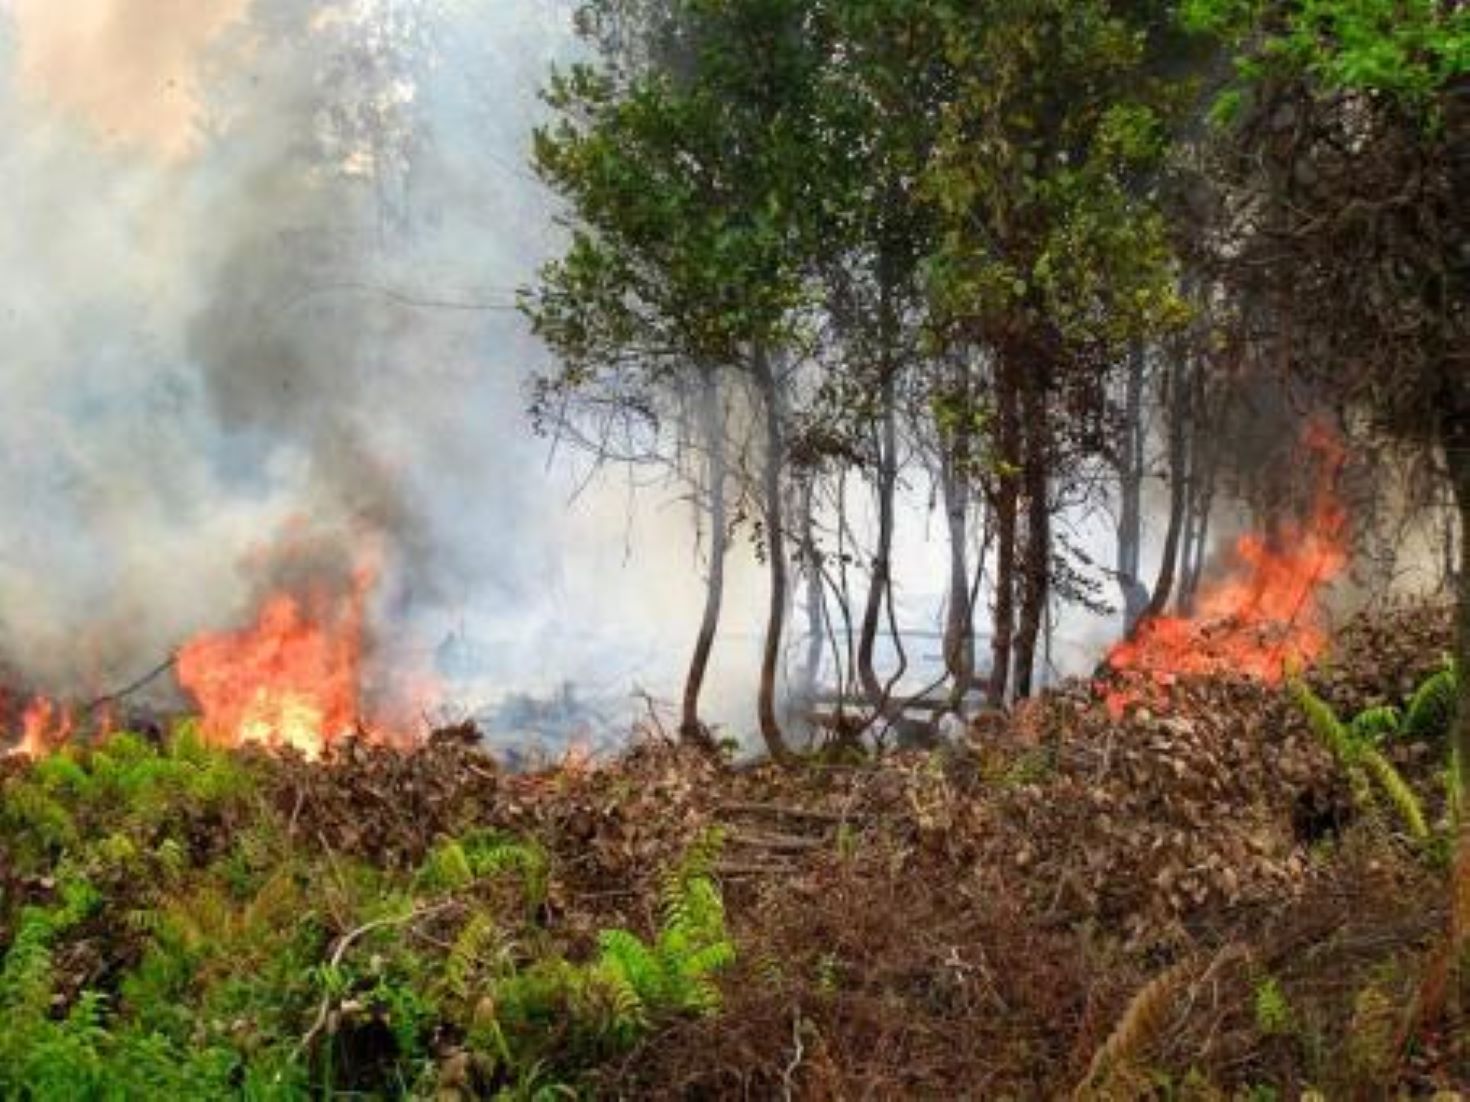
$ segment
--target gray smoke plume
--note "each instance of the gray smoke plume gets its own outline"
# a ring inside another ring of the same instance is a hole
[[[14,0],[0,18],[0,170],[12,223],[0,240],[0,407],[0,661],[40,689],[71,692],[115,684],[197,631],[238,621],[262,588],[292,577],[264,548],[307,531],[315,573],[347,569],[367,547],[382,551],[381,636],[399,648],[425,645],[477,606],[522,612],[556,574],[562,534],[547,500],[541,448],[523,428],[523,378],[537,354],[509,304],[547,246],[546,198],[522,170],[539,86],[551,57],[568,49],[567,11],[545,0],[440,3],[388,0],[173,3],[99,0],[61,6]]]

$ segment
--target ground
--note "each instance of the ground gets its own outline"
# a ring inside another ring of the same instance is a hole
[[[656,1097],[1291,1098],[1420,1097],[1470,1088],[1470,961],[1457,958],[1450,932],[1443,747],[1431,738],[1395,738],[1382,746],[1421,804],[1428,837],[1416,838],[1397,805],[1327,750],[1288,687],[1214,677],[1154,688],[1121,720],[1110,719],[1097,685],[1072,684],[953,747],[839,764],[815,756],[791,770],[721,763],[649,735],[606,767],[504,773],[466,731],[445,731],[415,755],[348,742],[324,763],[208,749],[185,723],[160,745],[127,735],[34,764],[7,761],[0,821],[0,994],[8,1028],[0,1038],[0,1095],[37,1098],[205,1096]],[[1418,606],[1360,617],[1306,681],[1339,717],[1404,700],[1441,664],[1450,625],[1442,610]]]

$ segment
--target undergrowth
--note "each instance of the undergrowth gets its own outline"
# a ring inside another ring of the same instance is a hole
[[[0,1097],[39,1100],[456,1096],[548,1098],[569,1094],[583,1075],[674,1017],[712,1014],[720,1007],[715,975],[734,959],[721,899],[709,874],[720,839],[709,835],[664,877],[660,921],[647,939],[627,929],[604,929],[590,952],[558,934],[547,913],[552,863],[535,843],[481,829],[443,839],[414,870],[385,869],[309,844],[263,795],[260,763],[207,746],[184,724],[163,747],[123,734],[6,773],[0,798],[0,1021]]]
[[[1417,842],[1427,842],[1432,837],[1422,801],[1399,772],[1385,751],[1389,743],[1399,740],[1445,741],[1452,721],[1457,695],[1457,675],[1454,665],[1446,663],[1446,667],[1429,678],[1411,695],[1405,710],[1383,705],[1369,707],[1345,722],[1303,680],[1292,679],[1289,690],[1313,733],[1343,768],[1358,806],[1372,810],[1375,789],[1384,793],[1406,831]],[[1444,771],[1447,820],[1444,837],[1454,837],[1462,804],[1453,759],[1447,750]]]

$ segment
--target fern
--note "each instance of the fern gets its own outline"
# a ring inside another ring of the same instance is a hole
[[[1364,767],[1388,796],[1411,835],[1418,841],[1428,840],[1429,833],[1421,803],[1418,798],[1396,769],[1381,752],[1368,746],[1361,753],[1361,760]]]
[[[546,856],[536,847],[504,837],[492,831],[472,831],[462,837],[443,841],[430,852],[419,872],[420,885],[431,890],[454,891],[464,889],[477,880],[514,873],[522,878],[528,903],[534,907],[545,901],[549,872]]]
[[[1452,661],[1421,684],[1410,699],[1404,724],[1404,732],[1410,739],[1435,740],[1445,737],[1451,729],[1458,702],[1459,677],[1457,665]]]
[[[1389,760],[1368,741],[1355,735],[1354,728],[1344,725],[1337,717],[1332,708],[1299,679],[1291,679],[1290,690],[1311,730],[1342,766],[1349,780],[1356,802],[1361,807],[1371,806],[1372,796],[1366,779],[1370,776],[1386,794],[1412,836],[1421,841],[1428,838],[1429,833],[1420,801]],[[1364,728],[1370,728],[1382,719],[1365,721]]]
[[[1402,728],[1403,718],[1399,710],[1391,706],[1380,706],[1366,709],[1353,718],[1349,726],[1350,735],[1359,743],[1379,744],[1399,734]]]
[[[496,940],[497,930],[494,922],[487,914],[476,912],[470,919],[450,947],[443,966],[443,986],[451,994],[462,1001],[469,998],[471,981],[480,964],[482,954]]]

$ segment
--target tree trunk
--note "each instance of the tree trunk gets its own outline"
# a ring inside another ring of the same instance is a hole
[[[812,471],[804,481],[801,492],[801,522],[802,542],[800,553],[803,567],[808,640],[801,673],[801,698],[808,703],[815,699],[825,637],[825,598],[821,559],[816,542],[813,512],[816,473]]]
[[[950,701],[952,707],[959,708],[974,679],[974,636],[970,589],[970,575],[967,561],[968,513],[968,490],[962,470],[968,446],[961,431],[946,447],[946,454],[942,459],[941,477],[948,529],[950,570],[948,603],[943,647],[946,667],[952,678]]]
[[[1464,439],[1457,444],[1452,440],[1447,442],[1446,450],[1461,525],[1460,562],[1455,582],[1457,635],[1456,646],[1456,659],[1459,671],[1459,703],[1453,745],[1458,756],[1459,774],[1462,794],[1470,795],[1470,539],[1465,538],[1465,533],[1470,533],[1470,426],[1462,432]],[[1465,818],[1470,825],[1470,814]]]
[[[1193,520],[1191,540],[1186,541],[1182,550],[1182,570],[1178,606],[1182,615],[1192,616],[1207,552],[1217,473],[1216,444],[1202,436],[1202,426],[1197,421],[1194,427],[1194,440],[1190,448],[1191,460],[1190,488],[1188,509]]]
[[[766,543],[770,581],[770,599],[762,662],[758,702],[758,713],[761,732],[772,758],[782,764],[791,758],[780,723],[777,708],[777,679],[787,601],[788,572],[786,560],[782,495],[782,474],[784,462],[783,413],[777,381],[766,349],[758,346],[753,355],[754,378],[761,396],[766,429],[763,487]]]
[[[1046,404],[1046,382],[1040,364],[1029,364],[1021,386],[1024,418],[1023,483],[1027,509],[1025,553],[1022,569],[1022,594],[1018,628],[1015,643],[1015,696],[1028,697],[1033,693],[1036,651],[1049,594],[1051,545],[1050,533],[1049,472],[1051,445]]]
[[[702,371],[699,398],[699,425],[707,452],[706,469],[708,512],[710,531],[710,560],[706,586],[704,611],[685,682],[680,735],[685,741],[704,746],[712,745],[710,733],[699,717],[699,701],[718,628],[723,600],[725,564],[728,541],[725,488],[727,465],[717,377],[712,369]]]
[[[1188,498],[1188,453],[1186,369],[1181,357],[1169,370],[1167,385],[1171,388],[1168,402],[1170,413],[1169,444],[1170,510],[1160,569],[1144,619],[1152,619],[1164,614],[1173,591],[1179,557],[1180,541]]]
[[[1458,763],[1457,780],[1462,811],[1457,857],[1451,888],[1454,938],[1461,947],[1470,943],[1470,424],[1465,424],[1448,434],[1444,446],[1455,494],[1461,529],[1459,570],[1455,583],[1457,636],[1456,645],[1459,697],[1452,743]]]
[[[1139,578],[1142,537],[1142,485],[1144,470],[1143,394],[1146,356],[1139,345],[1130,353],[1125,402],[1124,423],[1119,458],[1120,512],[1116,531],[1117,537],[1116,575],[1123,602],[1125,634],[1131,632],[1135,623],[1148,607],[1149,594]]]
[[[1020,466],[1020,419],[1013,366],[1004,357],[998,366],[996,382],[998,459],[1006,466],[997,477],[994,508],[997,542],[996,591],[992,632],[992,666],[987,687],[987,701],[994,707],[1004,707],[1008,689],[1015,616],[1014,610],[1019,491],[1017,472]]]
[[[896,377],[890,366],[885,365],[881,388],[881,422],[878,449],[877,489],[878,521],[877,540],[863,617],[861,621],[857,659],[858,676],[865,693],[875,705],[883,695],[883,687],[876,673],[874,660],[877,636],[880,628],[882,608],[890,578],[898,463],[897,448]]]

